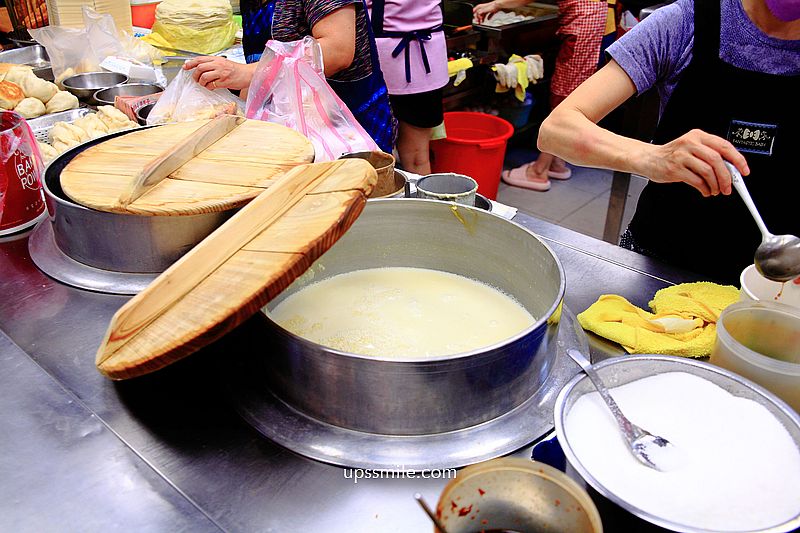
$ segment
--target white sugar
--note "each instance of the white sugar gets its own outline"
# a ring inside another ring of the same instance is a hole
[[[625,501],[651,514],[686,526],[722,531],[739,531],[766,528],[789,520],[800,512],[800,451],[783,425],[765,408],[752,400],[736,397],[709,381],[683,372],[672,372],[645,378],[612,389],[612,394],[622,410],[634,423],[654,434],[665,437],[687,455],[685,467],[669,472],[659,472],[643,466],[630,453],[608,409],[596,392],[586,394],[577,400],[567,416],[565,430],[572,448],[579,461],[598,482]]]

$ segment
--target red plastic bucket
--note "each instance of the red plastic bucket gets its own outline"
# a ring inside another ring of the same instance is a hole
[[[447,135],[445,139],[431,141],[432,159],[431,164],[433,173],[452,172],[470,176],[478,182],[478,192],[491,199],[496,199],[507,142],[514,132],[514,128],[508,121],[489,114],[473,112],[448,112],[443,115]]]
[[[156,9],[161,0],[131,0],[131,5],[132,25],[136,27],[151,29],[155,21],[155,15]]]

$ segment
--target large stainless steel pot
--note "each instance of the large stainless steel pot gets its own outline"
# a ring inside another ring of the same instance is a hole
[[[87,148],[110,138],[131,132],[127,130],[87,142],[60,155],[45,170],[43,185],[56,245],[63,253],[82,264],[103,270],[132,273],[159,273],[165,269],[223,223],[231,215],[232,211],[183,216],[148,216],[117,214],[89,209],[73,202],[62,191],[60,181],[61,172],[73,158]]]
[[[444,432],[475,426],[509,412],[532,396],[544,383],[555,359],[556,326],[547,322],[558,311],[565,289],[565,277],[560,263],[550,248],[532,233],[518,225],[483,210],[430,200],[389,199],[370,201],[352,228],[302,276],[269,304],[271,309],[288,295],[313,282],[341,273],[360,269],[391,266],[403,266],[435,269],[460,274],[492,285],[513,296],[538,319],[533,326],[507,341],[476,351],[425,360],[390,360],[344,353],[302,339],[267,319],[267,333],[274,350],[264,356],[265,379],[276,396],[306,415],[333,425],[365,432],[392,435],[421,435]]]

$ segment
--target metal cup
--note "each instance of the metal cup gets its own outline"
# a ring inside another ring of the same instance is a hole
[[[416,196],[420,198],[448,201],[470,206],[474,206],[478,184],[473,178],[464,175],[452,173],[439,173],[425,176],[419,179],[416,184]]]
[[[405,179],[401,176],[395,176],[395,159],[392,155],[379,150],[371,151],[356,152],[344,154],[338,159],[356,158],[363,159],[369,162],[376,171],[378,178],[376,185],[369,197],[374,198],[389,197],[395,195],[403,189]]]

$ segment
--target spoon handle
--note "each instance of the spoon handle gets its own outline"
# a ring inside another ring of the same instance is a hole
[[[723,161],[731,174],[733,186],[737,191],[753,217],[762,234],[765,239],[773,235],[768,230],[750,195],[739,170],[732,164],[727,161]]]
[[[583,354],[573,349],[569,349],[567,352],[572,359],[579,364],[592,382],[599,393],[608,406],[629,444],[633,445],[633,442],[645,434],[643,430],[627,419],[611,395],[600,377]]]

